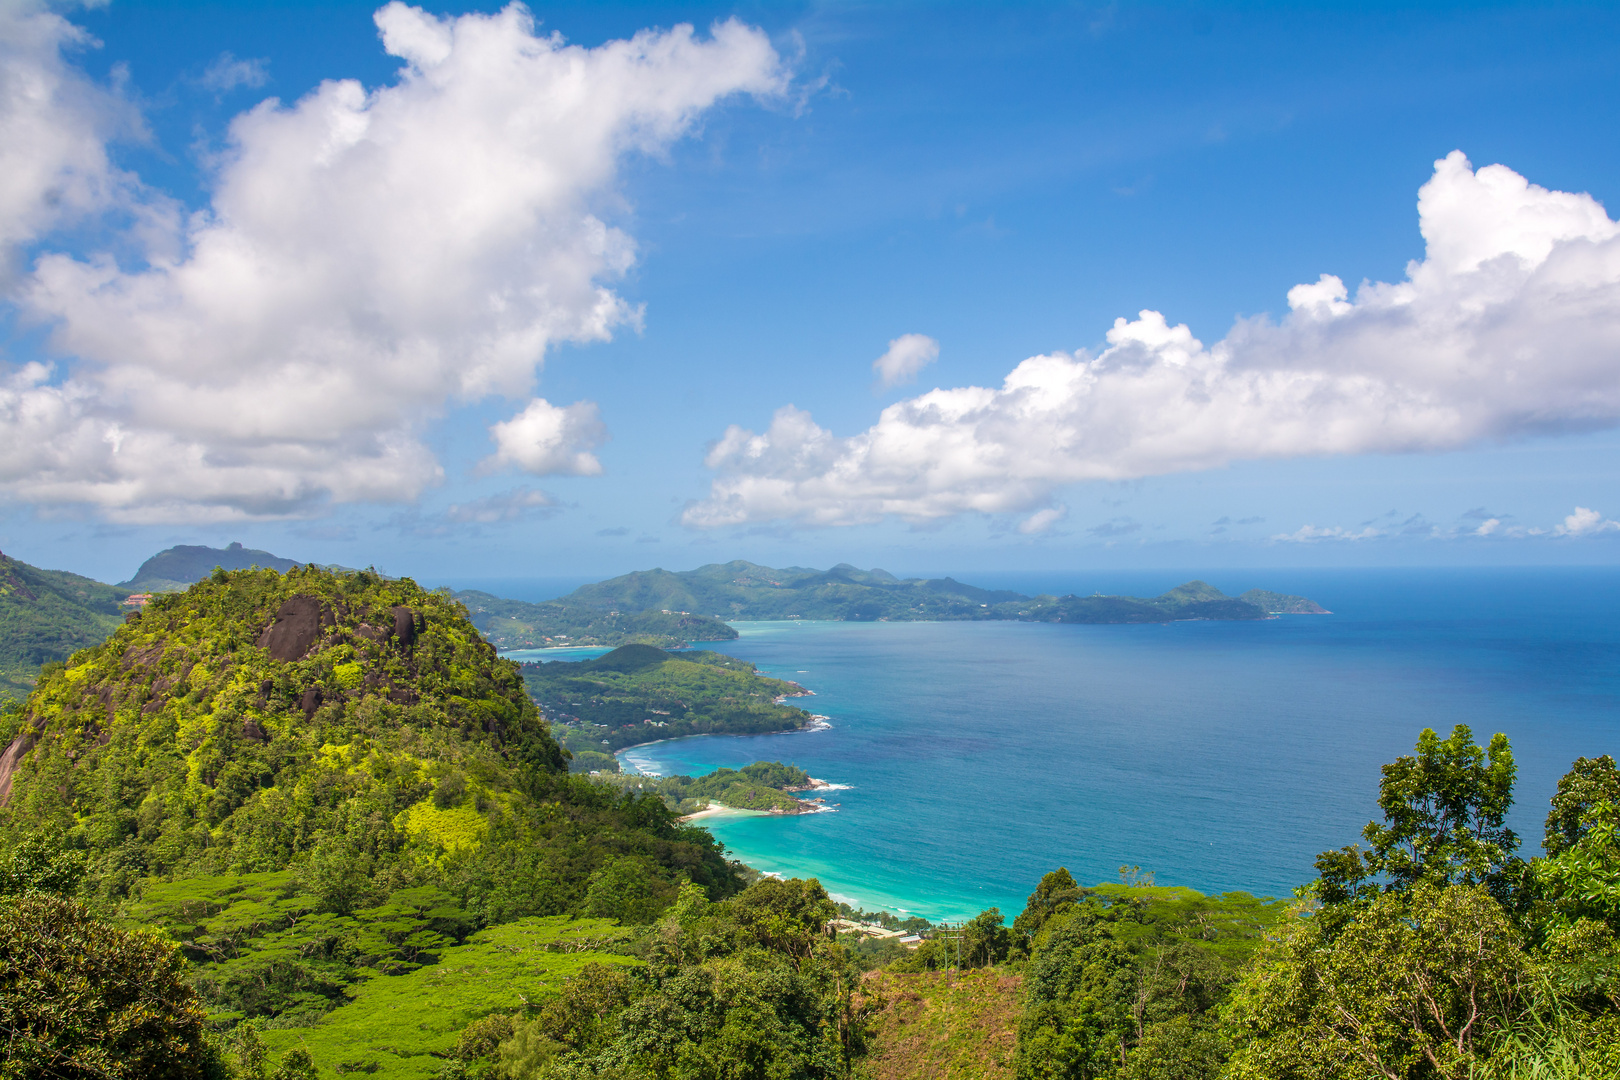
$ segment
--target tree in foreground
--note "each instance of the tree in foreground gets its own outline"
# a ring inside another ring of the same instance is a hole
[[[1467,725],[1457,725],[1449,738],[1442,739],[1430,728],[1421,733],[1414,752],[1382,767],[1379,803],[1385,822],[1370,822],[1362,832],[1369,848],[1351,847],[1321,854],[1316,863],[1320,876],[1314,890],[1328,908],[1371,897],[1381,890],[1404,890],[1419,882],[1484,885],[1501,901],[1509,898],[1524,866],[1516,856],[1519,839],[1504,823],[1512,803],[1516,768],[1506,735],[1496,734],[1485,749],[1477,745]]]
[[[0,907],[0,1039],[5,1040],[0,1075],[5,1080],[176,1080],[225,1075],[222,1064],[204,1037],[204,1011],[185,979],[186,963],[174,945],[156,934],[126,931],[99,922],[78,902],[38,892],[9,896]]]
[[[1386,1077],[1393,1080],[1515,1080],[1520,1077],[1620,1080],[1620,844],[1616,840],[1620,775],[1610,758],[1580,759],[1560,783],[1547,823],[1546,856],[1525,864],[1514,855],[1517,839],[1504,823],[1514,780],[1511,749],[1500,734],[1483,751],[1462,725],[1446,740],[1424,730],[1415,753],[1384,767],[1379,799],[1386,819],[1363,830],[1371,849],[1349,848],[1323,854],[1316,863],[1322,875],[1287,924],[1247,969],[1223,1010],[1225,1033],[1237,1046],[1226,1073],[1235,1080]]]
[[[1406,892],[1388,891],[1372,901],[1334,935],[1331,923],[1316,917],[1292,920],[1245,974],[1224,1010],[1229,1030],[1242,1044],[1229,1067],[1234,1080],[1273,1080],[1288,1077],[1357,1080],[1367,1077],[1429,1077],[1465,1080],[1473,1074],[1477,1049],[1498,1034],[1505,1018],[1517,1012],[1525,994],[1529,963],[1519,936],[1499,903],[1477,885],[1438,886],[1424,881]]]

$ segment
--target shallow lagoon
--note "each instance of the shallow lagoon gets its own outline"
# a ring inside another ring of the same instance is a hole
[[[1620,752],[1620,574],[1610,570],[1451,571],[1227,573],[1211,578],[1231,593],[1254,584],[1306,593],[1336,613],[1259,622],[1087,627],[998,623],[737,623],[741,640],[704,646],[736,655],[817,692],[800,704],[831,717],[832,728],[811,733],[676,740],[625,750],[620,759],[668,773],[696,774],[762,759],[786,760],[851,789],[830,794],[841,811],[790,818],[724,817],[704,822],[742,860],[767,871],[816,876],[841,897],[936,917],[961,916],[994,904],[1014,914],[1042,872],[1064,864],[1082,881],[1114,880],[1121,864],[1139,864],[1164,883],[1282,895],[1310,877],[1316,852],[1354,841],[1375,810],[1379,766],[1410,749],[1419,729],[1469,723],[1482,741],[1497,730],[1512,737],[1521,775],[1513,823],[1534,850],[1551,790],[1574,756]]]

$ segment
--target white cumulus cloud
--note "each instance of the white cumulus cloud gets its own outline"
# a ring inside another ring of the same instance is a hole
[[[419,433],[449,405],[490,395],[527,396],[548,345],[604,339],[640,314],[611,287],[636,258],[632,238],[602,219],[625,155],[660,152],[728,94],[777,94],[785,83],[779,58],[763,33],[733,20],[716,24],[706,39],[685,25],[585,49],[539,33],[525,7],[441,19],[395,1],[374,16],[384,48],[403,62],[396,82],[370,90],[354,80],[327,81],[293,105],[270,99],[233,120],[207,208],[187,220],[139,266],[51,251],[40,255],[21,295],[26,314],[49,322],[62,371],[18,371],[0,394],[0,491],[36,504],[87,503],[118,521],[197,520],[309,514],[330,502],[408,500],[442,477]],[[532,405],[497,436],[497,458],[534,471],[594,472],[595,458],[542,441]],[[27,54],[41,70],[61,70],[60,49],[72,37],[59,21],[37,35]],[[0,206],[0,237],[38,234],[25,201]],[[92,164],[102,130],[74,113],[68,126],[79,156]]]
[[[593,476],[602,473],[600,462],[591,451],[608,437],[596,403],[585,401],[560,408],[540,398],[534,398],[523,412],[489,429],[497,451],[482,465],[486,472],[513,465],[535,475],[564,475]]]
[[[1116,320],[1103,350],[1035,356],[1017,365],[999,386],[940,389],[888,406],[868,431],[838,437],[792,405],[779,409],[763,434],[732,426],[710,451],[707,462],[717,473],[709,497],[686,508],[683,521],[697,528],[779,520],[838,526],[893,516],[924,521],[964,512],[1026,512],[1047,502],[1058,487],[1086,480],[1118,480],[1217,467],[1241,460],[1336,454],[1449,450],[1489,440],[1611,426],[1620,421],[1620,228],[1591,196],[1541,189],[1501,164],[1474,170],[1460,151],[1441,160],[1419,194],[1417,216],[1428,250],[1399,283],[1364,282],[1354,294],[1332,274],[1290,290],[1287,317],[1244,319],[1211,347],[1155,310]]]
[[[1576,537],[1597,535],[1609,532],[1620,531],[1620,522],[1607,519],[1599,512],[1589,508],[1577,506],[1574,512],[1564,518],[1562,523],[1552,530],[1554,535]]]
[[[938,359],[939,347],[937,341],[925,335],[910,333],[890,341],[888,350],[871,365],[882,386],[886,388],[912,381],[923,368]]]

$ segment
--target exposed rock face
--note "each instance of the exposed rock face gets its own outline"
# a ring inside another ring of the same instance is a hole
[[[332,614],[318,597],[299,593],[284,601],[278,610],[274,621],[259,638],[258,645],[268,649],[273,659],[283,661],[295,661],[307,654],[319,635],[321,627],[333,625]]]
[[[31,727],[19,734],[0,756],[0,806],[5,806],[10,798],[14,773],[24,757],[39,738],[39,732]]]
[[[416,616],[412,609],[406,606],[396,606],[392,609],[394,624],[394,632],[403,646],[410,647],[414,642]]]
[[[307,690],[301,695],[300,706],[306,719],[310,719],[319,708],[323,700],[321,692],[318,688]]]

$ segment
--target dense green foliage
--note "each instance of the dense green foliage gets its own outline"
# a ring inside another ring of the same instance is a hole
[[[1517,839],[1502,823],[1512,798],[1514,770],[1510,747],[1500,734],[1482,749],[1460,724],[1446,740],[1425,730],[1414,753],[1385,767],[1379,803],[1386,819],[1365,829],[1370,848],[1325,853],[1317,863],[1324,875],[1236,987],[1227,1008],[1228,1032],[1236,1047],[1230,1075],[1248,1080],[1283,1080],[1298,1077],[1620,1077],[1620,848],[1614,832],[1620,818],[1608,796],[1620,788],[1620,777],[1611,758],[1580,759],[1560,784],[1547,821],[1546,858],[1518,861]]]
[[[863,1048],[870,1004],[856,995],[860,976],[824,929],[836,909],[815,881],[765,879],[730,900],[711,904],[696,887],[684,888],[676,905],[657,926],[646,948],[646,967],[633,971],[603,967],[590,969],[566,983],[561,995],[526,1017],[487,1021],[465,1032],[462,1055],[466,1075],[514,1080],[645,1080],[649,1078],[735,1078],[741,1080],[828,1080],[846,1077]]]
[[[738,809],[794,814],[812,811],[814,807],[796,798],[788,792],[808,790],[813,781],[804,770],[777,762],[757,762],[737,770],[722,768],[698,778],[686,776],[657,777],[625,774],[602,774],[597,781],[623,791],[654,793],[676,812],[684,815],[700,811],[711,803]]]
[[[28,695],[43,664],[62,661],[76,651],[102,642],[119,624],[124,612],[120,605],[129,592],[66,572],[43,570],[0,554],[0,703],[7,699],[20,700]]]
[[[949,579],[899,579],[881,570],[863,571],[843,563],[826,571],[801,568],[773,569],[739,560],[684,572],[644,571],[581,587],[561,601],[603,611],[661,609],[707,613],[728,620],[790,619],[872,621],[991,619],[1075,623],[1155,623],[1186,619],[1254,620],[1279,612],[1321,613],[1322,609],[1306,598],[1254,590],[1232,599],[1203,582],[1190,582],[1153,599],[1111,596],[1026,596],[1007,590],[986,590]]]
[[[302,1024],[352,997],[355,986],[433,965],[482,928],[529,917],[575,915],[649,922],[689,880],[719,900],[742,886],[708,832],[680,826],[660,799],[617,792],[572,776],[512,663],[497,658],[454,600],[401,581],[313,570],[217,572],[185,593],[161,596],[137,619],[48,675],[1,735],[21,757],[0,822],[0,851],[10,849],[8,879],[39,880],[72,872],[80,895],[182,941],[204,1002],[220,1023],[249,1018]],[[281,630],[305,613],[304,637],[289,643]],[[62,854],[45,858],[36,837],[47,837]]]
[[[1024,1011],[1020,1022],[1016,1066],[1020,1080],[1108,1077],[1214,1077],[1224,1058],[1216,1008],[1248,958],[1282,914],[1278,904],[1242,893],[1206,897],[1189,889],[1136,884],[1079,888],[1062,869],[1046,876],[1015,923],[1014,946],[1028,951]]]
[[[523,682],[574,757],[576,771],[617,770],[612,753],[624,747],[661,739],[700,734],[756,734],[804,728],[811,718],[807,712],[781,703],[778,699],[804,693],[798,684],[759,675],[753,664],[709,651],[685,651],[674,654],[646,645],[627,645],[590,661],[522,664]]]
[[[1515,857],[1519,838],[1503,824],[1511,802],[1516,769],[1506,736],[1497,734],[1486,751],[1475,744],[1467,727],[1459,726],[1450,738],[1443,740],[1431,730],[1423,731],[1414,753],[1384,767],[1379,804],[1386,822],[1370,822],[1362,832],[1370,848],[1349,847],[1322,855],[1316,862],[1321,873],[1316,893],[1330,908],[1370,897],[1381,889],[1403,890],[1418,882],[1484,884],[1503,898],[1523,872],[1523,863]]]
[[[298,561],[280,557],[263,550],[247,549],[239,542],[233,542],[221,549],[197,545],[180,545],[159,552],[143,562],[131,579],[119,586],[131,592],[163,592],[180,591],[209,576],[216,567],[231,570],[259,568],[286,572],[299,565]]]
[[[465,590],[453,593],[468,608],[472,621],[490,642],[503,650],[569,646],[616,646],[633,643],[676,649],[692,641],[720,641],[736,639],[737,632],[716,618],[679,611],[607,612],[586,606],[558,601],[531,603],[500,598],[481,591]]]
[[[82,904],[38,890],[0,900],[0,1034],[4,1047],[0,1079],[48,1077],[64,1080],[183,1080],[223,1074],[223,1064],[204,1036],[204,1010],[185,980],[185,963],[172,943],[154,932],[121,930],[95,920]]]

